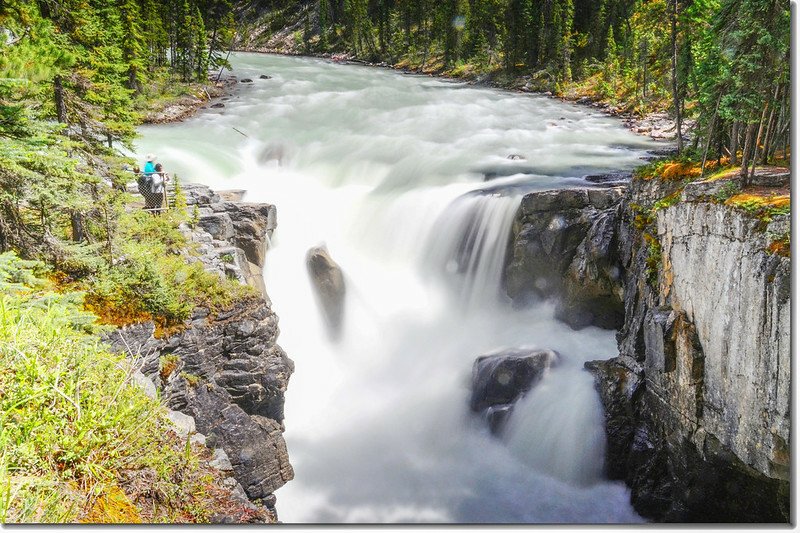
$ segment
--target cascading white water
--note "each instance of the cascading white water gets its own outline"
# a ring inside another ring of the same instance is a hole
[[[168,170],[219,189],[246,188],[248,200],[276,204],[279,224],[267,256],[266,286],[281,321],[280,343],[297,364],[286,398],[286,438],[297,478],[278,491],[278,512],[283,522],[639,522],[623,485],[602,480],[603,442],[602,412],[590,375],[581,369],[585,360],[615,356],[614,333],[593,328],[574,331],[554,319],[550,304],[515,310],[502,292],[502,271],[511,224],[522,194],[529,190],[575,186],[586,172],[631,169],[649,144],[621,128],[613,119],[542,97],[519,95],[364,67],[338,65],[319,60],[238,54],[232,60],[240,77],[273,76],[241,88],[221,112],[208,111],[182,124],[143,128],[137,153],[155,152]],[[470,368],[478,355],[521,345],[559,350],[563,359],[517,406],[501,438],[491,437],[481,419],[468,411]],[[347,287],[343,333],[337,342],[329,340],[306,273],[305,251],[323,242],[344,271]],[[486,185],[483,174],[502,176]],[[510,161],[509,154],[520,154],[525,159]]]

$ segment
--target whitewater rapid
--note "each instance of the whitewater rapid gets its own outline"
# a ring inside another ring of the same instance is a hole
[[[236,53],[232,58],[235,74],[255,82],[241,85],[222,109],[205,111],[184,123],[142,128],[137,154],[155,153],[167,170],[217,189],[246,189],[246,200],[276,204],[279,224],[269,248],[264,275],[268,292],[280,320],[279,342],[297,365],[286,395],[286,439],[296,478],[277,492],[279,517],[284,523],[370,522],[639,522],[623,484],[602,479],[604,437],[601,404],[583,361],[616,356],[614,332],[591,327],[575,332],[553,318],[553,306],[546,302],[515,310],[502,292],[502,271],[510,227],[524,191],[581,185],[585,173],[633,169],[650,144],[599,113],[543,97],[509,93],[374,68],[336,64],[322,60]],[[483,421],[468,411],[469,383],[474,358],[494,350],[525,346],[555,349],[564,361],[518,404],[502,438],[490,436]],[[306,250],[324,243],[344,272],[347,287],[343,333],[338,343],[329,339],[305,269]],[[501,176],[487,185],[485,174]]]

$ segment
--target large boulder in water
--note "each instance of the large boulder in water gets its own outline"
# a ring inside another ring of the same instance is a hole
[[[478,357],[473,364],[471,409],[476,412],[483,412],[493,433],[499,433],[512,410],[514,403],[540,381],[548,369],[557,364],[560,358],[557,352],[550,350],[522,349],[511,349]]]
[[[340,335],[343,318],[346,287],[342,269],[331,257],[325,246],[319,246],[310,249],[307,254],[306,261],[309,274],[313,287],[330,335],[335,339]]]
[[[557,303],[557,317],[576,330],[591,325],[612,329],[621,328],[624,319],[623,284],[620,245],[622,237],[619,231],[621,204],[625,191],[623,187],[593,188],[581,188],[531,192],[523,197],[513,225],[504,274],[505,289],[516,305],[523,306],[542,299],[554,299]]]

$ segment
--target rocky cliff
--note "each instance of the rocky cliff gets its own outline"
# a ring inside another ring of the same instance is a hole
[[[176,421],[214,451],[221,469],[230,471],[249,500],[265,505],[274,515],[275,499],[273,492],[294,477],[282,435],[284,395],[294,364],[277,344],[278,320],[267,299],[261,274],[267,242],[276,225],[275,207],[270,205],[223,201],[212,191],[202,186],[187,186],[186,191],[190,209],[197,205],[195,229],[184,227],[183,231],[196,245],[198,256],[189,259],[203,262],[206,269],[248,284],[257,289],[252,296],[240,299],[226,309],[212,314],[208,309],[197,308],[183,330],[165,338],[155,338],[153,323],[144,323],[119,329],[108,337],[113,346],[128,353],[140,369],[143,385],[157,390],[167,407],[177,412]]]
[[[524,198],[515,227],[506,275],[509,294],[517,300],[533,296],[558,298],[561,316],[576,327],[589,324],[619,328],[620,355],[616,359],[588,363],[606,409],[607,475],[628,482],[635,508],[644,516],[661,521],[727,522],[732,521],[783,522],[789,521],[790,261],[780,243],[788,244],[789,216],[786,209],[774,209],[775,199],[788,195],[788,175],[772,172],[758,173],[755,186],[736,197],[733,179],[706,181],[635,180],[618,204],[611,202],[610,192],[587,190],[534,193]],[[623,316],[621,324],[607,317]],[[608,200],[592,201],[599,193]],[[740,196],[746,200],[740,204],[732,201]]]
[[[516,304],[523,305],[533,299],[553,299],[558,302],[558,316],[575,328],[595,325],[607,328],[616,328],[622,326],[624,315],[622,279],[617,250],[617,229],[624,187],[614,186],[534,192],[523,197],[512,230],[504,277],[507,292]]]

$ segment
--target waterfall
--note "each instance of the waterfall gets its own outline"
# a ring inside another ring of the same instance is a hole
[[[472,310],[480,306],[490,306],[495,307],[508,302],[508,298],[502,291],[502,280],[507,246],[513,221],[521,197],[496,194],[475,194],[471,193],[459,197],[451,203],[435,222],[425,247],[428,260],[427,268],[435,272],[447,283],[455,283],[456,299],[454,307],[463,311]]]
[[[360,67],[336,65],[319,60],[238,54],[232,57],[238,74],[258,80],[226,103],[224,112],[208,112],[177,126],[144,128],[136,152],[156,152],[168,169],[218,188],[246,188],[246,200],[275,203],[279,217],[264,269],[267,291],[280,318],[280,343],[297,365],[286,395],[286,440],[297,477],[277,492],[279,517],[286,522],[639,522],[623,484],[602,479],[603,423],[599,400],[582,362],[616,355],[614,332],[592,328],[575,331],[554,319],[554,309],[546,301],[524,309],[514,309],[502,291],[503,266],[515,213],[524,192],[573,185],[584,169],[617,170],[633,167],[647,145],[607,117],[540,97],[527,97]],[[503,434],[492,436],[480,416],[469,411],[471,368],[476,357],[498,349],[524,347],[555,349],[562,359],[516,406]],[[345,317],[338,341],[330,341],[303,262],[308,249],[324,243],[343,271],[346,284]],[[483,182],[485,168],[502,169],[490,187]],[[507,160],[509,153],[524,155],[525,161]],[[233,127],[248,133],[248,138],[230,132]],[[259,80],[259,73],[270,73],[272,80]]]

